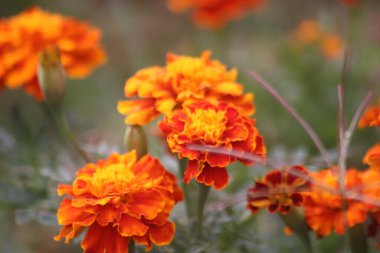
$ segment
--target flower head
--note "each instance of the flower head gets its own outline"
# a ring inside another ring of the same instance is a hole
[[[248,164],[252,162],[243,159],[237,158],[236,153],[245,152],[257,155],[261,160],[265,158],[266,150],[264,145],[263,138],[255,127],[255,120],[249,118],[240,114],[236,108],[224,102],[210,101],[199,101],[194,103],[185,105],[182,109],[174,111],[171,115],[165,117],[164,121],[160,122],[159,126],[166,136],[168,145],[173,153],[178,153],[179,158],[188,158],[189,162],[185,174],[184,180],[187,184],[193,177],[200,183],[220,189],[226,186],[228,182],[228,175],[225,167],[237,159]],[[233,151],[235,155],[229,154],[219,154],[212,152],[212,148],[221,148],[229,151]],[[206,150],[195,150],[191,145],[202,145]]]
[[[371,208],[370,204],[354,198],[360,194],[367,194],[368,192],[367,186],[372,184],[367,179],[366,181],[365,173],[360,172],[355,169],[347,170],[345,181],[345,193],[343,197],[341,194],[329,191],[317,185],[313,185],[311,193],[307,196],[304,204],[306,221],[312,230],[314,230],[319,237],[328,236],[333,230],[336,234],[343,235],[345,231],[345,226],[350,227],[360,224],[366,221],[367,217],[367,213]],[[327,169],[317,172],[311,174],[313,178],[331,189],[338,191],[339,187],[339,183],[337,178],[333,173],[331,169]]]
[[[157,159],[147,155],[137,161],[137,152],[133,151],[123,155],[113,154],[105,160],[101,160],[94,164],[88,164],[77,172],[77,176],[72,185],[58,185],[58,195],[68,195],[62,201],[57,214],[59,224],[63,226],[59,234],[55,237],[55,241],[65,238],[66,243],[78,235],[86,228],[88,229],[81,245],[85,252],[110,252],[121,253],[128,252],[128,244],[132,240],[139,244],[145,245],[147,250],[152,249],[152,244],[163,245],[170,243],[173,238],[175,229],[174,223],[167,220],[174,205],[183,198],[182,192],[177,185],[175,176],[164,169]]]
[[[349,6],[353,6],[357,5],[360,1],[361,0],[341,0],[339,1]]]
[[[282,214],[287,214],[291,207],[300,207],[304,200],[303,192],[310,190],[310,183],[308,180],[309,174],[306,168],[297,165],[281,170],[275,170],[268,173],[265,176],[262,180],[257,180],[253,187],[249,188],[247,194],[247,206],[253,213],[257,213],[260,209],[267,208],[272,213],[279,211]]]
[[[125,94],[127,98],[141,97],[133,100],[120,101],[118,105],[118,110],[121,114],[126,115],[125,124],[134,124],[143,125],[150,122],[161,114],[167,115],[175,109],[180,108],[185,104],[204,99],[216,99],[233,104],[245,115],[251,115],[254,111],[253,102],[253,93],[243,94],[243,89],[241,85],[236,82],[237,72],[235,69],[229,70],[217,60],[211,60],[209,51],[204,51],[200,58],[178,55],[168,54],[166,67],[160,67],[157,66],[144,69],[138,72],[125,83]]]
[[[75,78],[81,78],[87,75],[96,67],[104,63],[105,59],[105,54],[99,43],[101,35],[100,31],[85,22],[81,22],[74,19],[57,14],[48,13],[36,7],[27,10],[16,16],[6,19],[0,19],[0,88],[6,87],[12,89],[22,87],[30,94],[40,101],[43,97],[37,79],[38,56],[40,52],[51,46],[57,46],[60,52],[62,64],[68,76]]]
[[[238,18],[251,11],[258,9],[263,6],[265,0],[168,0],[168,5],[170,9],[174,12],[179,13],[186,11],[190,11],[193,19],[196,23],[202,26],[210,28],[219,28],[225,26],[227,22]]]
[[[370,106],[364,113],[359,122],[358,125],[359,128],[372,127],[379,127],[380,125],[380,103],[379,103],[376,105]]]

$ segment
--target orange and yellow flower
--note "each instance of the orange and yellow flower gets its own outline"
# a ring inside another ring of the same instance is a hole
[[[104,63],[106,56],[100,44],[101,32],[97,29],[84,22],[78,21],[74,19],[57,14],[52,14],[35,7],[29,9],[14,17],[0,20],[0,89],[5,87],[12,89],[23,87],[26,91],[37,99],[42,100],[43,96],[39,87],[37,79],[37,75],[38,57],[39,53],[49,47],[54,46],[58,47],[60,51],[62,64],[68,76],[75,78],[82,78],[89,74],[94,68]]]
[[[372,168],[376,169],[380,171],[380,143],[373,146],[368,150],[363,159],[363,163],[367,164]]]
[[[113,154],[105,160],[101,160],[94,164],[88,164],[77,172],[77,176],[72,185],[58,185],[58,195],[68,195],[62,201],[57,213],[58,223],[63,226],[60,232],[55,238],[56,241],[65,238],[66,243],[81,234],[86,227],[88,229],[81,244],[84,252],[106,252],[123,253],[128,252],[128,245],[132,240],[138,244],[145,245],[147,250],[151,249],[153,244],[160,245],[167,245],[172,241],[175,231],[175,224],[168,220],[171,211],[174,205],[183,198],[182,192],[178,186],[174,175],[165,170],[158,160],[147,155],[137,161],[137,152],[133,151],[123,155]]]
[[[341,0],[339,1],[345,4],[350,6],[354,6],[358,4],[360,1],[361,0]]]
[[[310,190],[309,174],[306,168],[297,165],[281,170],[275,170],[267,173],[263,179],[255,181],[254,186],[248,189],[247,196],[247,207],[254,215],[260,210],[267,207],[270,213],[279,212],[282,214],[287,214],[291,207],[300,207],[304,200],[304,193]]]
[[[243,86],[236,82],[237,74],[236,69],[227,70],[225,66],[218,61],[210,59],[211,53],[205,50],[199,58],[180,55],[168,54],[167,59],[167,63],[165,67],[154,66],[139,71],[132,77],[126,81],[125,88],[125,96],[134,100],[120,101],[118,104],[118,110],[121,114],[126,115],[125,124],[133,124],[144,125],[152,121],[161,114],[167,115],[175,109],[181,108],[184,104],[204,99],[215,99],[233,104],[245,115],[250,115],[254,113],[253,98],[253,94],[249,93],[243,95]]]
[[[311,193],[307,195],[304,204],[306,221],[310,228],[320,237],[327,236],[333,231],[337,234],[342,235],[344,234],[346,227],[352,227],[358,224],[364,223],[366,221],[368,212],[373,206],[369,203],[356,198],[361,194],[368,194],[369,189],[366,188],[373,183],[366,180],[365,172],[360,172],[355,169],[351,169],[347,170],[345,181],[345,194],[342,198],[342,195],[338,193],[339,183],[337,178],[329,168],[318,172],[312,173],[312,177],[317,181],[323,184],[323,189],[318,185],[313,184]],[[336,192],[332,192],[325,189],[328,187]]]
[[[195,23],[208,28],[220,28],[226,25],[230,21],[237,19],[242,16],[251,11],[257,10],[263,6],[265,1],[263,0],[169,0],[167,1],[169,9],[176,13],[181,13],[186,11],[190,12]]]
[[[329,34],[327,35],[326,35],[321,39],[320,46],[321,51],[324,56],[329,59],[335,59],[342,55],[343,55],[344,43],[341,37],[336,34]]]
[[[264,145],[263,138],[255,127],[255,120],[242,115],[239,112],[235,107],[223,102],[199,101],[191,104],[187,104],[180,110],[176,110],[170,115],[165,117],[164,121],[159,122],[159,126],[167,138],[167,142],[169,147],[173,153],[178,153],[179,158],[188,158],[189,162],[184,175],[184,180],[187,184],[192,178],[196,178],[197,182],[219,189],[224,188],[228,182],[228,174],[225,167],[236,160],[249,164],[254,163],[245,159],[240,159],[235,156],[241,152],[245,152],[255,155],[261,159],[265,158],[266,150]],[[213,152],[212,148],[224,149],[228,151],[232,151],[236,154],[221,154]],[[201,145],[206,149],[211,149],[211,150],[196,150],[190,145]]]
[[[372,127],[379,127],[380,125],[380,103],[379,103],[376,105],[370,106],[364,113],[359,122],[358,125],[359,128]]]
[[[345,44],[342,38],[338,34],[334,33],[327,32],[325,28],[319,23],[315,20],[311,19],[307,19],[299,23],[295,29],[290,35],[290,42],[291,46],[297,50],[300,50],[311,47],[311,48],[318,47],[323,56],[329,59],[335,59],[343,55],[344,48]]]

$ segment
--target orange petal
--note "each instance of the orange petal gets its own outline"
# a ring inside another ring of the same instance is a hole
[[[95,223],[90,226],[81,244],[82,247],[85,253],[98,253],[102,252],[102,253],[106,252],[113,253],[128,253],[128,246],[130,241],[130,237],[124,237],[119,234],[116,228],[112,227],[112,224],[105,227],[101,226]]]
[[[132,199],[127,204],[128,214],[137,218],[141,218],[141,216],[149,220],[154,219],[158,214],[160,212],[164,209],[166,201],[160,193],[155,190],[147,190],[147,191],[135,193],[136,194],[131,195]]]
[[[229,177],[227,171],[225,167],[211,167],[207,164],[206,164],[202,171],[200,175],[197,176],[197,181],[204,184],[208,186],[211,186],[218,190],[219,190],[225,187],[228,183]]]
[[[71,205],[72,200],[65,198],[61,203],[57,213],[58,223],[61,225],[66,225],[74,223],[84,226],[88,226],[92,224],[97,216],[93,215],[95,214],[87,213],[84,208],[77,208]]]
[[[164,225],[159,227],[158,226],[154,226],[150,228],[148,232],[149,234],[150,240],[154,243],[160,246],[167,245],[173,240],[175,232],[175,224],[172,222],[168,222]]]
[[[118,232],[123,236],[127,237],[134,236],[142,236],[146,234],[149,228],[149,227],[139,220],[128,215],[124,214],[121,218],[119,222],[118,228]]]
[[[194,160],[190,160],[187,165],[184,177],[184,182],[188,184],[192,178],[196,177],[199,173],[199,168],[198,161]]]

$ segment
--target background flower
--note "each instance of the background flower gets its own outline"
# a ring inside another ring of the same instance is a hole
[[[256,10],[263,6],[265,0],[167,0],[169,8],[174,12],[179,12],[190,11],[192,17],[195,23],[205,27],[212,28],[219,28],[225,26],[227,22],[232,20],[237,19],[251,11]]]
[[[254,214],[266,207],[271,213],[278,212],[282,214],[287,214],[291,207],[300,207],[304,200],[303,192],[309,192],[311,184],[308,180],[309,174],[305,167],[296,165],[282,170],[276,170],[268,172],[262,180],[256,180],[254,186],[249,188],[247,194],[247,206]]]
[[[105,53],[100,44],[101,32],[97,29],[92,27],[85,22],[75,20],[74,18],[65,17],[59,14],[54,14],[44,11],[39,8],[35,7],[27,10],[16,16],[9,18],[0,20],[0,87],[6,87],[12,89],[22,87],[30,94],[34,96],[37,100],[42,100],[42,94],[38,84],[37,78],[38,54],[42,51],[51,46],[57,46],[60,51],[62,64],[68,76],[74,78],[82,78],[86,76],[96,67],[104,63],[106,58]]]

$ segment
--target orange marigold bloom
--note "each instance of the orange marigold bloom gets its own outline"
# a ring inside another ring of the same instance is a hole
[[[309,174],[306,168],[297,165],[281,170],[275,170],[267,173],[263,179],[255,181],[254,186],[248,189],[247,196],[247,206],[254,214],[266,207],[271,213],[278,212],[282,214],[287,214],[292,206],[299,207],[302,205],[304,199],[303,192],[310,190],[310,183],[308,180]]]
[[[322,31],[322,29],[318,22],[315,22],[317,21],[311,19],[307,19],[307,20],[302,21],[297,27],[292,35],[292,38],[295,42],[300,43],[308,44],[316,42],[320,38]]]
[[[125,88],[125,97],[130,98],[141,97],[133,100],[123,101],[118,102],[118,110],[121,114],[126,115],[125,124],[133,124],[144,125],[150,122],[161,114],[167,115],[175,109],[181,108],[183,104],[204,99],[216,99],[234,104],[244,115],[250,115],[254,113],[253,100],[253,93],[243,94],[243,87],[236,82],[237,74],[237,69],[226,70],[226,67],[216,60],[211,60],[209,51],[204,51],[200,58],[178,55],[169,53],[167,57],[167,63],[165,67],[154,66],[139,71],[132,77],[126,81]]]
[[[354,6],[358,4],[360,1],[361,0],[341,0],[339,1],[345,4],[350,6]]]
[[[336,234],[343,235],[345,231],[345,223],[349,228],[365,222],[367,218],[367,212],[371,209],[371,205],[366,202],[358,200],[355,198],[350,198],[348,194],[344,198],[339,194],[335,194],[317,185],[313,185],[311,194],[307,195],[304,204],[306,221],[311,229],[315,231],[319,237],[328,236],[333,230]],[[363,173],[358,171],[355,169],[349,169],[346,174],[345,185],[345,193],[351,193],[355,196],[359,194],[366,194],[366,186],[372,184],[363,177]],[[339,183],[337,178],[329,168],[318,172],[312,173],[312,177],[317,181],[334,190],[338,191],[339,187]],[[342,202],[344,202],[345,208],[342,208]]]
[[[363,163],[368,164],[371,168],[375,168],[379,170],[380,170],[380,143],[373,146],[368,150],[363,159]]]
[[[201,145],[207,148],[221,148],[237,152],[248,152],[264,159],[266,153],[263,138],[255,127],[255,120],[241,115],[237,109],[226,103],[221,102],[199,101],[194,103],[185,105],[183,109],[174,111],[171,115],[165,117],[164,121],[159,122],[159,126],[163,132],[167,137],[167,142],[169,147],[173,153],[178,153],[179,158],[188,158],[189,162],[185,172],[184,180],[187,184],[192,178],[196,178],[197,182],[219,189],[224,188],[228,182],[228,175],[225,167],[237,159],[242,162],[248,164],[253,162],[238,158],[231,154],[218,154],[208,150],[201,151],[192,149],[190,144],[197,145]]]
[[[247,13],[251,11],[256,10],[260,8],[264,5],[265,0],[167,0],[169,8],[174,12],[179,13],[186,11],[190,11],[194,22],[202,26],[210,28],[220,28],[226,25],[227,22],[237,19]]]
[[[68,76],[75,78],[80,78],[84,77],[90,73],[92,69],[104,63],[106,57],[104,51],[100,45],[101,34],[99,30],[91,26],[85,22],[81,22],[74,19],[57,14],[52,14],[44,11],[36,7],[29,9],[14,17],[0,20],[0,88],[6,87],[11,89],[15,89],[22,86],[27,92],[39,100],[43,98],[37,79],[38,54],[50,46],[57,46],[60,51],[62,64]]]
[[[337,58],[343,54],[344,43],[343,42],[340,36],[339,36],[335,34],[331,34],[324,36],[321,41],[320,47],[323,54],[326,58],[333,59]]]
[[[128,245],[132,239],[137,243],[146,246],[146,250],[150,250],[153,243],[157,245],[167,245],[172,241],[175,231],[175,224],[167,220],[174,205],[183,198],[182,192],[178,186],[174,175],[165,170],[158,160],[147,155],[137,160],[136,150],[123,155],[113,154],[105,160],[101,160],[94,164],[88,164],[77,172],[77,176],[72,185],[58,185],[58,195],[68,195],[61,203],[57,213],[58,223],[63,226],[59,234],[55,237],[55,241],[65,238],[66,243],[76,237],[86,228],[88,229],[81,245],[85,252],[104,252],[123,253],[128,252]]]
[[[380,125],[380,102],[379,104],[372,106],[371,106],[365,111],[358,124],[359,129],[360,128],[371,127],[379,127]]]

